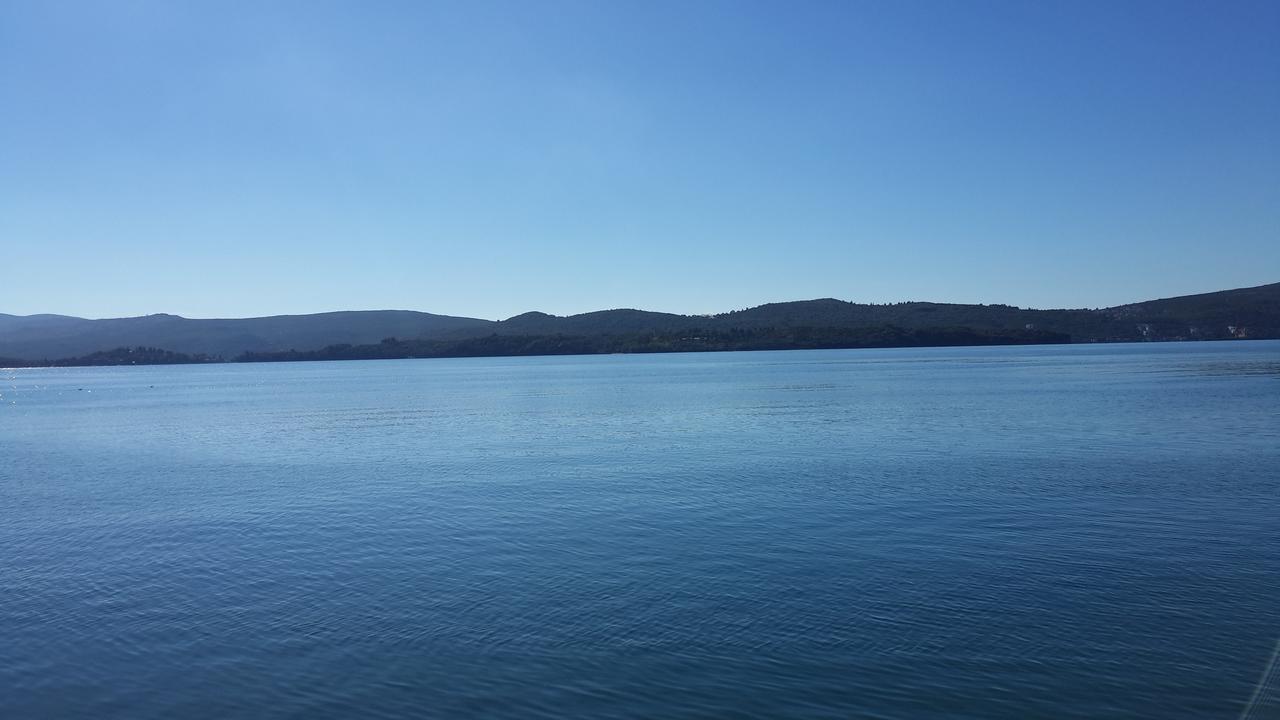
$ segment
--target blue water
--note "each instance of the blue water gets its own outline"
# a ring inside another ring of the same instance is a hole
[[[1237,718],[1254,690],[1280,633],[1280,342],[789,352],[12,370],[0,374],[0,718],[12,718],[1050,718]],[[1280,707],[1264,692],[1256,717],[1276,717]]]

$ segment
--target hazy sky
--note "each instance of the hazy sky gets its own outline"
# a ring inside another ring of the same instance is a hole
[[[722,311],[778,300],[826,297],[875,302],[921,299],[1046,307],[1093,306],[1280,281],[1280,2],[950,2],[713,2],[706,0],[590,2],[77,2],[0,1],[0,313],[56,312],[97,317],[169,312],[202,318],[390,307],[499,318],[534,309],[561,314],[619,306],[694,313]]]

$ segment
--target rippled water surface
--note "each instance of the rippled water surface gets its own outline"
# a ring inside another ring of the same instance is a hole
[[[0,371],[0,718],[684,718],[1237,718],[1253,693],[1280,632],[1280,342],[393,361]],[[1278,717],[1265,692],[1257,717]]]

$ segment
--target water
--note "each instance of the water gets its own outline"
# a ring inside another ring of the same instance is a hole
[[[14,370],[0,376],[0,718],[695,718],[1234,718],[1240,716],[1280,635],[1280,342],[839,351]],[[1254,713],[1277,718],[1273,688]]]

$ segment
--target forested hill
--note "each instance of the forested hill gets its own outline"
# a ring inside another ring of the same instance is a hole
[[[408,311],[352,311],[301,315],[235,319],[191,319],[165,313],[138,317],[94,320],[56,315],[13,316],[0,314],[0,356],[28,360],[71,358],[123,347],[159,348],[185,354],[232,358],[247,352],[268,352],[319,348],[336,343],[374,343],[388,336],[416,338],[491,326],[492,321]]]
[[[1185,335],[1219,337],[1225,327],[1234,326],[1237,333],[1255,337],[1280,337],[1280,283],[1262,286],[1150,301],[1110,308],[1102,312],[1123,324],[1147,324],[1157,327],[1156,336]]]
[[[768,304],[711,316],[689,316],[628,310],[612,310],[562,317],[530,312],[495,324],[487,332],[503,335],[611,335],[648,332],[661,333],[703,330],[720,332],[736,329],[762,330],[772,328],[833,328],[848,329],[890,326],[913,330],[936,328],[965,328],[986,333],[1036,330],[1071,336],[1071,341],[1079,342],[1280,337],[1280,282],[1260,287],[1172,298],[1102,309],[1034,310],[1002,305],[951,304],[919,302],[884,304],[857,304],[829,298]]]
[[[359,311],[237,319],[191,319],[162,314],[141,317],[94,320],[58,315],[0,316],[0,358],[23,364],[103,358],[135,359],[152,355],[120,354],[121,348],[150,348],[207,360],[313,353],[335,346],[369,347],[390,339],[413,350],[398,349],[411,354],[431,348],[430,353],[508,351],[515,346],[533,348],[556,342],[538,338],[562,338],[557,347],[567,347],[565,338],[609,352],[641,351],[688,346],[687,338],[720,338],[700,342],[722,349],[733,347],[880,346],[887,342],[915,344],[969,337],[975,342],[1088,342],[1252,338],[1280,338],[1280,282],[1263,286],[1149,301],[1103,309],[1033,310],[1010,306],[910,302],[887,304],[859,304],[830,299],[775,303],[714,315],[684,315],[625,309],[599,311],[564,317],[531,311],[499,322],[408,311]],[[492,337],[526,338],[520,342],[497,341],[452,345]]]

